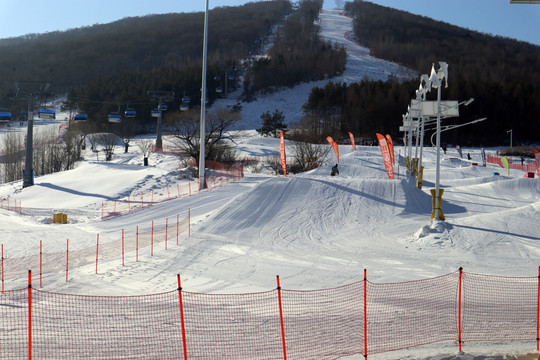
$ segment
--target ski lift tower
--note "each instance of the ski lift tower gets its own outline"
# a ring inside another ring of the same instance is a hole
[[[174,91],[148,91],[147,94],[152,101],[158,101],[157,123],[156,130],[157,135],[156,136],[156,142],[155,147],[158,149],[162,149],[162,113],[164,105],[163,102],[169,102],[174,100]]]
[[[33,111],[34,107],[34,100],[36,97],[40,97],[46,94],[47,91],[51,83],[38,81],[15,81],[16,94],[16,98],[26,98],[28,102],[27,129],[25,152],[25,167],[23,173],[23,188],[29,187],[34,185],[34,176],[32,164],[33,162],[33,119],[34,115]]]

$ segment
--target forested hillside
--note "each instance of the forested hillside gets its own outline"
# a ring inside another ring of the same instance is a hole
[[[204,13],[172,13],[170,14],[128,18],[108,24],[85,27],[63,32],[36,34],[10,39],[0,40],[0,71],[3,75],[0,81],[0,106],[11,107],[7,99],[15,94],[15,84],[26,84],[36,82],[50,83],[49,93],[64,93],[69,89],[78,88],[92,81],[102,81],[112,75],[129,74],[130,81],[136,79],[138,74],[164,67],[184,70],[201,65]],[[283,0],[249,3],[243,6],[217,8],[210,11],[208,54],[209,63],[224,62],[233,59],[237,60],[260,48],[260,41],[270,33],[273,26],[291,12],[291,2]],[[168,86],[157,79],[152,85],[156,89]]]
[[[5,40],[0,44],[19,56],[6,57],[0,65],[12,79],[4,81],[4,99],[14,113],[26,112],[26,99],[14,100],[15,83],[31,87],[33,81],[50,83],[49,94],[68,92],[67,107],[85,112],[94,123],[106,125],[108,113],[122,112],[129,107],[137,111],[135,122],[146,132],[155,122],[151,117],[151,110],[157,106],[157,100],[148,95],[148,91],[175,92],[174,100],[167,100],[167,104],[173,111],[184,105],[182,98],[190,98],[189,107],[198,107],[200,102],[203,14],[170,14],[126,19],[114,23],[69,31]],[[209,29],[207,87],[206,97],[211,104],[215,99],[242,85],[247,99],[257,92],[271,91],[284,86],[291,87],[301,82],[321,79],[343,72],[347,52],[321,40],[317,19],[323,0],[305,0],[299,3],[293,13],[290,1],[277,0],[216,9],[209,13]],[[271,49],[262,57],[263,46],[270,41],[269,35],[273,35]]]
[[[538,142],[540,138],[540,47],[524,42],[484,34],[420,16],[357,0],[346,4],[346,14],[354,18],[354,32],[358,41],[370,48],[373,56],[396,62],[418,71],[418,75],[430,72],[432,64],[445,60],[449,65],[449,87],[443,90],[443,98],[463,101],[472,97],[476,99],[470,106],[461,108],[461,117],[453,122],[462,123],[486,116],[486,121],[444,134],[444,140],[452,144],[500,145],[508,142],[507,130],[513,129],[514,139],[518,143]],[[312,114],[324,114],[329,123],[329,131],[345,136],[347,129],[367,135],[376,131],[393,133],[397,136],[402,114],[406,112],[407,106],[419,85],[419,78],[413,82],[385,84],[363,81],[359,84],[353,84],[337,86],[332,84],[313,93],[306,108]],[[453,121],[447,120],[446,125]]]
[[[129,18],[104,25],[98,25],[71,30],[0,40],[0,73],[0,107],[10,110],[15,116],[27,112],[27,99],[23,96],[44,82],[50,85],[38,102],[59,93],[69,93],[69,107],[86,111],[92,121],[106,123],[107,113],[133,107],[138,111],[137,122],[151,124],[150,110],[158,104],[147,95],[148,90],[175,92],[175,100],[168,104],[177,110],[183,96],[191,96],[191,106],[197,106],[200,99],[203,13],[182,13]],[[461,118],[446,122],[465,122],[484,117],[489,120],[458,130],[445,133],[444,140],[449,143],[499,145],[508,142],[507,130],[513,129],[515,143],[537,142],[540,137],[540,46],[480,33],[423,17],[362,1],[346,2],[346,14],[354,18],[354,32],[358,41],[370,48],[373,56],[386,59],[416,70],[419,75],[430,71],[432,62],[445,61],[449,64],[449,87],[443,91],[443,98],[463,101],[472,97],[476,99],[470,106],[461,108]],[[228,90],[242,85],[246,96],[308,81],[332,77],[346,69],[345,51],[321,40],[316,19],[323,0],[303,0],[294,12],[288,0],[250,2],[244,6],[216,8],[209,13],[208,84],[207,98],[211,101]],[[363,78],[352,84],[330,84],[323,89],[314,89],[305,107],[307,128],[314,128],[315,138],[324,139],[328,134],[340,139],[352,131],[363,137],[372,137],[375,132],[390,133],[399,139],[398,127],[419,82],[419,78],[412,81],[373,82]],[[276,34],[266,56],[255,58],[271,33]],[[238,80],[243,74],[244,82]]]
[[[316,22],[322,4],[322,0],[309,0],[301,3],[295,11],[285,18],[281,19],[279,29],[274,29],[271,47],[263,57],[260,40],[268,43],[268,39],[257,38],[254,43],[258,48],[251,49],[249,53],[235,58],[225,52],[208,60],[206,97],[210,104],[218,97],[225,96],[226,92],[242,86],[245,96],[248,101],[253,94],[287,86],[291,87],[301,82],[324,78],[330,74],[337,74],[344,70],[346,54],[344,49],[337,49],[332,45],[321,40],[318,26]],[[194,62],[181,64],[170,64],[148,71],[132,72],[113,75],[92,81],[82,88],[70,92],[69,98],[72,104],[87,112],[90,117],[100,122],[106,121],[107,113],[117,110],[120,103],[124,110],[127,103],[141,114],[137,116],[139,124],[156,124],[150,117],[150,110],[158,104],[148,101],[147,90],[172,91],[176,93],[175,99],[166,103],[173,110],[178,111],[184,97],[190,97],[189,108],[200,106],[201,63],[200,59]]]

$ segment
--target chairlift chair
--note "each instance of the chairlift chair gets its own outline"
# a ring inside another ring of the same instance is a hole
[[[83,121],[88,120],[88,115],[85,113],[79,112],[81,113],[76,113],[74,116],[74,121]]]
[[[153,117],[157,117],[161,116],[162,112],[160,109],[156,108],[151,111],[151,116]]]
[[[43,119],[55,119],[55,111],[52,109],[39,109],[38,116],[38,118]]]
[[[163,111],[167,111],[168,110],[168,106],[166,104],[162,104],[161,106],[161,110]]]
[[[5,123],[11,121],[12,116],[10,112],[7,112],[4,111],[0,112],[0,122]]]
[[[125,110],[124,115],[127,118],[132,118],[136,117],[136,111],[133,109],[132,109],[129,108]]]
[[[120,123],[121,121],[121,117],[120,113],[116,112],[115,112],[108,114],[108,121],[111,123]]]
[[[180,105],[180,109],[181,111],[185,111],[189,110],[189,105],[185,103],[184,103]]]
[[[185,96],[182,98],[182,102],[186,104],[189,104],[190,102],[190,98],[189,96]]]

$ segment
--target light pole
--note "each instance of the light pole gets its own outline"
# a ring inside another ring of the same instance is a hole
[[[409,169],[412,174],[412,140],[413,132],[412,119],[410,115],[410,106],[408,106],[407,112],[405,116],[408,124],[409,124],[408,148],[408,157]]]
[[[207,50],[208,28],[208,18],[209,0],[206,0],[204,23],[203,55],[202,78],[201,101],[200,126],[200,143],[199,166],[199,189],[206,188],[205,175],[205,126],[206,104],[206,83],[207,61]]]
[[[482,119],[477,119],[463,124],[451,125],[441,126],[441,128],[440,132],[445,132],[443,131],[451,130],[455,128],[464,126],[479,122],[488,119],[486,118],[480,118]],[[474,98],[470,97],[468,100],[457,103],[457,102],[453,105],[449,107],[442,109],[442,112],[448,112],[453,109],[451,108],[456,108],[460,106],[461,105],[467,106],[473,102]],[[433,136],[437,133],[433,133],[430,139],[432,146],[436,146],[433,142]],[[453,115],[451,115],[447,117],[453,117]],[[433,130],[432,128],[429,130]]]
[[[420,118],[421,123],[420,138],[420,149],[418,169],[419,174],[417,174],[417,180],[416,184],[420,189],[422,186],[422,182],[421,177],[423,177],[422,160],[423,154],[424,132],[425,122],[425,118],[422,113]],[[426,74],[422,74],[420,79],[420,83],[419,88],[416,93],[417,99],[421,101],[425,101],[426,95],[430,89],[429,76]],[[423,85],[425,82],[426,86]]]
[[[509,129],[511,130],[507,131],[507,134],[510,133],[510,146],[511,150],[513,149],[512,138],[513,129]]]
[[[487,119],[485,116],[484,118],[480,118],[466,123],[461,124],[453,125],[442,126],[440,131],[442,134],[442,132],[454,129],[460,127],[476,123],[483,121]],[[433,144],[433,134],[432,133],[431,140],[432,146]]]
[[[34,185],[33,160],[33,105],[34,107],[32,94],[30,94],[28,100],[27,125],[27,131],[25,151],[25,168],[23,174],[23,188],[29,187]]]
[[[440,69],[436,72],[433,64],[430,77],[431,87],[435,87],[437,90],[437,119],[436,154],[436,171],[435,190],[433,194],[434,197],[433,201],[434,205],[431,217],[432,219],[445,220],[442,210],[442,194],[440,190],[440,137],[441,115],[441,93],[442,81],[444,80],[446,88],[448,85],[448,64],[445,62],[439,62]]]

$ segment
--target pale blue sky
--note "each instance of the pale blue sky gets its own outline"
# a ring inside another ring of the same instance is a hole
[[[206,0],[45,0],[0,0],[0,38],[14,37],[31,33],[41,33],[59,30],[61,31],[78,27],[111,22],[126,17],[175,12],[193,12],[204,11]],[[460,26],[490,34],[514,38],[540,45],[540,5],[522,5],[510,4],[508,0],[372,0],[373,3],[408,11],[412,13],[426,16]],[[250,2],[245,0],[209,0],[210,8],[225,6],[237,6]],[[337,0],[325,0],[324,9],[336,8]]]

